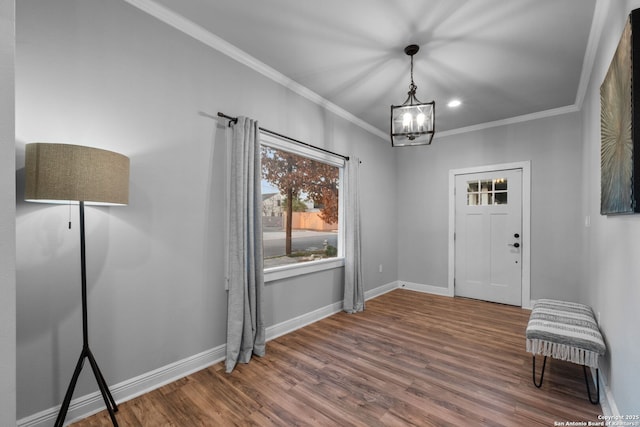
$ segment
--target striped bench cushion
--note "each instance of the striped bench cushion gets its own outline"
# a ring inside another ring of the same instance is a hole
[[[598,357],[605,354],[606,348],[591,308],[583,304],[547,299],[542,299],[537,301],[531,313],[526,332],[526,350],[529,352],[592,367],[598,369]]]

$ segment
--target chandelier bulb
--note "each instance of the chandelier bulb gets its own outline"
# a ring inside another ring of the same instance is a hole
[[[406,129],[410,127],[413,118],[412,116],[409,112],[405,112],[403,116],[403,127]]]

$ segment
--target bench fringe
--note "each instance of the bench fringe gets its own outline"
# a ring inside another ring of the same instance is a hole
[[[539,354],[574,363],[589,366],[595,369],[598,369],[598,353],[574,347],[564,344],[555,343],[537,339],[526,339],[526,351],[534,354]]]

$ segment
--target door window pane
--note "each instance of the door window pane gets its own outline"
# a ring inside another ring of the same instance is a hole
[[[507,179],[503,178],[498,179],[494,180],[494,186],[495,191],[506,191],[507,189]]]
[[[499,193],[495,193],[495,197],[494,198],[495,204],[499,204],[502,205],[507,204],[507,192],[501,192]]]
[[[467,205],[472,206],[502,205],[507,204],[508,196],[508,186],[507,179],[503,178],[499,178],[497,179],[467,181]]]

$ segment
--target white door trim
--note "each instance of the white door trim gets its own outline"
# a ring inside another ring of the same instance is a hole
[[[448,238],[448,295],[454,297],[454,291],[455,259],[455,244],[454,240],[455,222],[455,175],[496,171],[511,169],[522,169],[522,308],[531,308],[530,283],[530,251],[531,229],[530,225],[531,215],[531,161],[517,162],[473,167],[458,169],[453,169],[449,171],[449,215]]]

